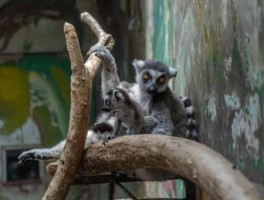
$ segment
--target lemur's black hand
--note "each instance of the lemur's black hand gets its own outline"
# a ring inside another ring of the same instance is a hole
[[[102,44],[98,43],[94,45],[93,45],[87,53],[88,57],[89,56],[93,53],[95,53],[95,55],[103,59],[104,59],[104,57],[108,54],[110,54],[109,50],[104,46]]]

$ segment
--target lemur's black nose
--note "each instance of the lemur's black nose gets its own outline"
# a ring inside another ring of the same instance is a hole
[[[105,99],[104,102],[104,106],[109,106],[110,104],[110,99]]]
[[[152,84],[148,89],[147,91],[148,93],[154,95],[152,94],[156,94],[158,90],[156,84]]]
[[[122,99],[120,98],[117,91],[115,91],[114,94],[115,97],[118,102]]]
[[[110,103],[110,99],[105,99],[104,102],[104,106],[103,104],[102,110],[106,112],[110,112],[111,111],[110,107],[111,101]]]
[[[110,112],[111,110],[109,107],[105,106],[103,106],[102,109],[102,111],[106,112]]]

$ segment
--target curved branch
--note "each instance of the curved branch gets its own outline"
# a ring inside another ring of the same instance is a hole
[[[90,26],[91,29],[94,33],[98,39],[98,42],[106,46],[111,51],[114,45],[114,40],[112,36],[112,35],[105,33],[97,21],[87,12],[83,12],[82,14],[81,12],[81,20],[85,23]]]
[[[216,200],[235,200],[239,199],[248,200],[261,200],[260,195],[244,175],[222,156],[205,145],[189,140],[181,138],[156,135],[134,135],[121,137],[110,141],[107,145],[95,144],[88,146],[85,152],[80,170],[81,175],[90,175],[99,174],[105,172],[141,168],[157,168],[165,170],[176,175],[180,175],[187,178],[195,183],[210,194]],[[47,170],[50,174],[56,169],[56,165],[52,164],[48,166]]]
[[[87,12],[83,12],[82,14],[81,12],[81,20],[88,25],[96,36],[97,38],[99,43],[106,46],[111,51],[114,45],[114,40],[112,36],[112,35],[105,33],[97,21]],[[90,72],[91,79],[93,79],[97,73],[102,63],[101,59],[97,57],[93,54],[91,54],[88,59],[84,64],[85,66]]]

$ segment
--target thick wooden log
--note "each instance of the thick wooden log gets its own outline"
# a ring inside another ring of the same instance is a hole
[[[141,135],[125,136],[112,140],[104,146],[101,144],[94,144],[87,147],[79,171],[83,176],[94,174],[99,174],[104,172],[142,168],[156,168],[165,170],[171,173],[185,177],[195,183],[214,198],[216,200],[261,200],[260,195],[251,182],[231,163],[218,153],[206,146],[191,140],[181,138],[157,135]],[[51,173],[57,168],[52,164],[48,166],[48,172]]]

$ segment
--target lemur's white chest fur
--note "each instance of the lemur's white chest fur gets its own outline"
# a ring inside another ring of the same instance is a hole
[[[149,105],[151,100],[151,96],[142,90],[138,84],[134,84],[129,91],[129,94],[130,98],[134,99],[140,106],[143,110],[144,115],[148,115],[149,109]]]

